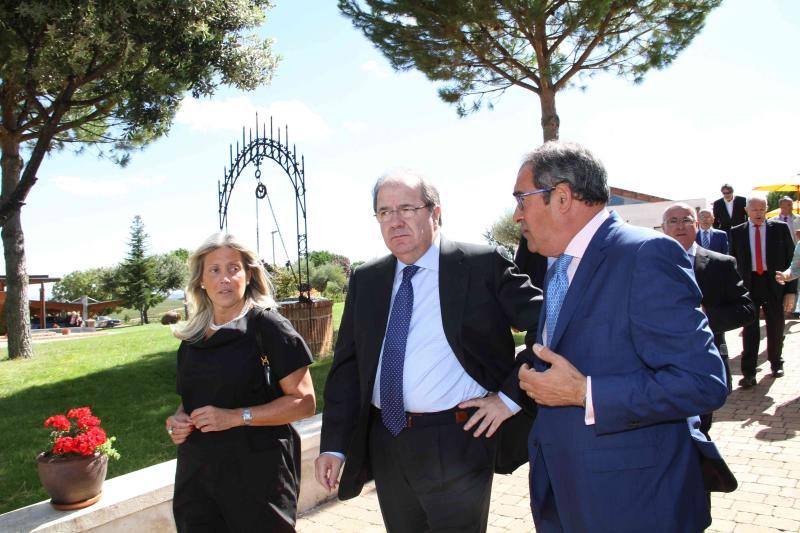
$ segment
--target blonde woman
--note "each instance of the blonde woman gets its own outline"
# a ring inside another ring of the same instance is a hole
[[[176,328],[173,333],[181,340],[177,358],[177,391],[182,401],[175,414],[166,419],[166,430],[178,449],[173,510],[178,531],[294,531],[299,480],[299,449],[288,424],[315,412],[314,390],[308,367],[313,361],[306,343],[277,311],[267,276],[256,255],[230,234],[214,234],[189,258],[190,276],[187,292],[193,312],[185,326]],[[260,356],[262,352],[268,356],[275,384],[267,385]]]

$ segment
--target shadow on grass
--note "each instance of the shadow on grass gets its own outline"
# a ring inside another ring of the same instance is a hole
[[[48,498],[39,482],[35,458],[47,445],[49,433],[42,425],[48,416],[79,406],[89,406],[102,421],[102,426],[108,435],[118,437],[115,446],[122,456],[120,460],[109,462],[108,478],[114,477],[174,458],[176,449],[165,432],[165,419],[174,412],[180,400],[175,392],[175,352],[171,350],[143,355],[136,361],[80,377],[46,385],[30,387],[2,399],[0,410],[0,483],[0,514]],[[332,359],[326,358],[315,364],[311,369],[318,400],[318,410],[322,409],[322,391]]]
[[[49,433],[42,425],[48,416],[76,407],[88,405],[102,421],[102,425],[108,435],[118,437],[115,446],[122,456],[121,460],[109,462],[108,478],[113,477],[173,458],[176,450],[164,431],[164,420],[177,406],[179,399],[175,392],[175,351],[166,351],[141,356],[137,361],[80,377],[46,385],[30,387],[2,399],[0,415],[0,477],[4,480],[0,489],[0,513],[39,501],[47,497],[38,480],[35,458],[47,445]]]

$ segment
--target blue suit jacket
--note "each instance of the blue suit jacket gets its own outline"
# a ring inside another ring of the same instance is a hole
[[[728,236],[726,232],[712,228],[710,230],[710,243],[707,249],[710,250],[730,256]],[[701,230],[698,230],[696,237],[696,243],[701,246]]]
[[[701,297],[688,256],[676,241],[654,231],[629,226],[613,212],[595,234],[580,262],[562,306],[550,346],[591,379],[595,425],[585,425],[583,407],[540,407],[529,438],[532,505],[538,532],[553,530],[547,515],[555,510],[565,531],[620,532],[646,531],[651,532],[702,531],[711,521],[700,465],[700,454],[687,425],[687,417],[716,410],[724,403],[727,393],[724,370],[706,319],[700,308]],[[533,365],[542,372],[547,366],[536,357]],[[539,341],[545,316],[541,316],[538,337]]]

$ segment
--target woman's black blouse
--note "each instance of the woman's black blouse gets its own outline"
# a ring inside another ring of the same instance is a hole
[[[300,368],[311,364],[313,359],[305,342],[288,320],[273,309],[254,308],[247,315],[246,330],[224,328],[217,331],[210,337],[194,343],[181,342],[177,356],[177,391],[181,398],[185,412],[189,414],[195,409],[207,405],[231,409],[260,405],[274,399],[274,393],[267,391],[255,330],[260,332],[262,346],[271,364],[273,378],[276,382]],[[186,443],[203,447],[224,445],[245,433],[269,433],[270,426],[239,426],[225,431],[203,433],[197,430],[191,433]]]

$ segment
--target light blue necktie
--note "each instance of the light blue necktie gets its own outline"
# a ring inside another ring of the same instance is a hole
[[[403,270],[403,279],[395,296],[386,333],[381,365],[380,388],[381,417],[384,424],[393,436],[397,436],[407,424],[404,406],[403,391],[403,377],[404,361],[409,328],[413,307],[414,297],[411,279],[420,268],[415,265],[408,265]]]
[[[702,231],[701,240],[701,246],[704,248],[708,249],[710,244],[709,230],[704,230]]]
[[[553,337],[561,307],[569,287],[569,279],[567,274],[567,270],[573,257],[567,254],[563,254],[559,256],[551,267],[552,273],[547,288],[545,297],[546,313],[547,346],[552,346]]]

